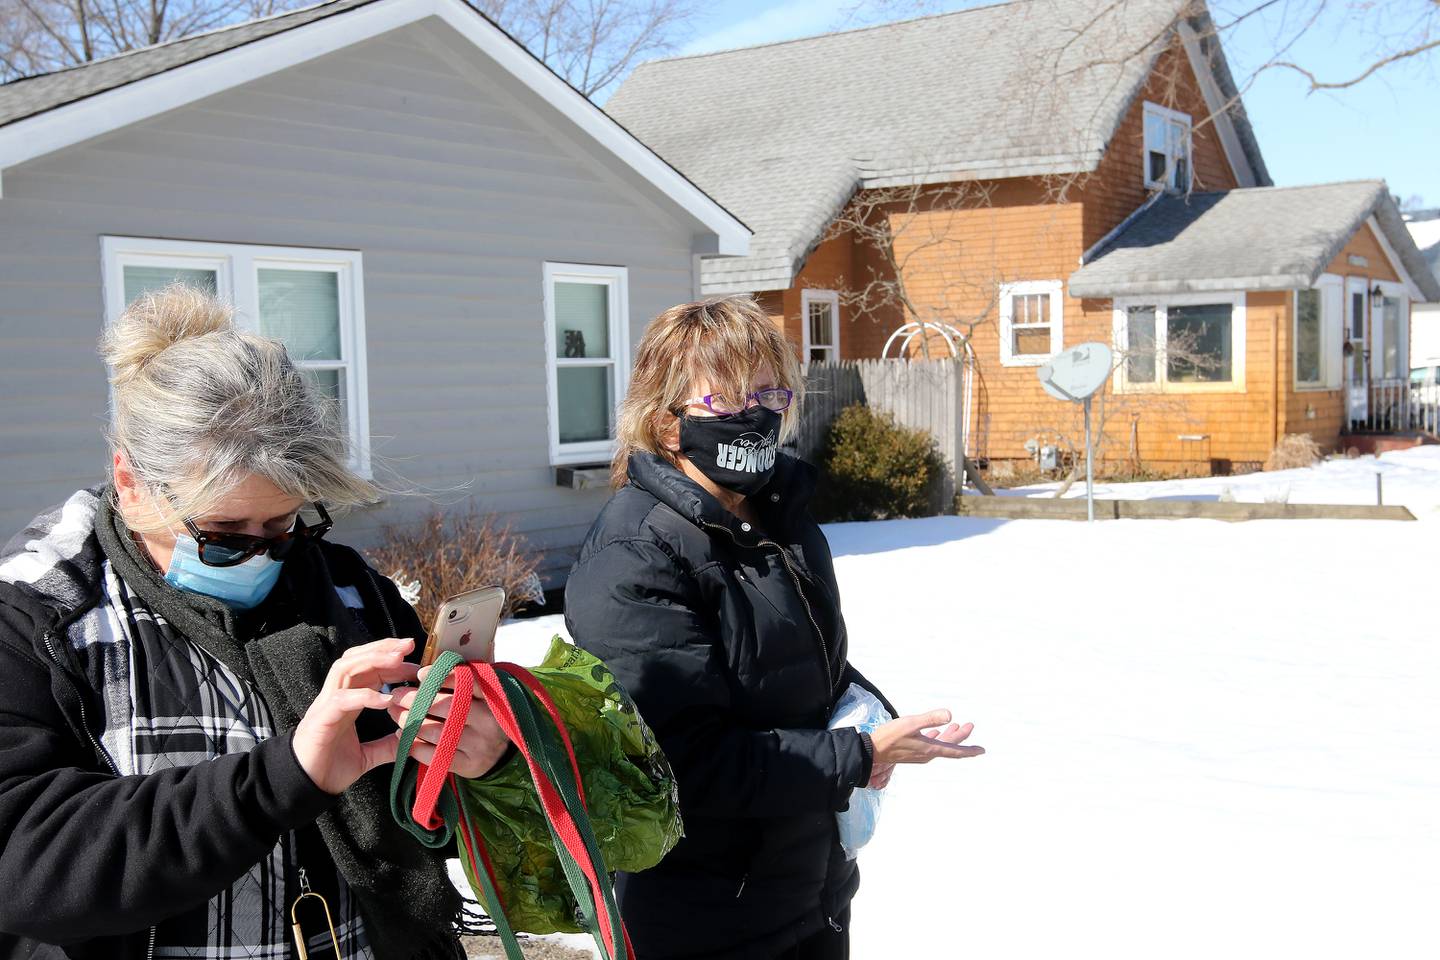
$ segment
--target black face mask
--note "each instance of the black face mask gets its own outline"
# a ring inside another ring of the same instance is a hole
[[[681,416],[679,435],[681,452],[708,478],[720,486],[748,496],[756,493],[768,483],[774,471],[782,420],[781,413],[757,405],[737,414],[713,417]]]

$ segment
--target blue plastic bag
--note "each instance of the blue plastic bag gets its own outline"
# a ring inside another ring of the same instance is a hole
[[[883,790],[862,786],[854,789],[847,809],[836,814],[841,844],[847,859],[855,859],[859,851],[873,836],[880,812]],[[880,701],[870,692],[857,684],[852,683],[838,701],[829,723],[829,729],[853,728],[871,734],[881,725],[893,719]]]

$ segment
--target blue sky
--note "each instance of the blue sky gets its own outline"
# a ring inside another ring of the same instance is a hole
[[[1354,88],[1306,95],[1306,82],[1295,73],[1276,70],[1262,72],[1244,97],[1273,181],[1282,185],[1382,177],[1402,199],[1419,194],[1429,207],[1440,207],[1440,50],[1425,61],[1392,65]],[[711,6],[694,22],[690,38],[681,42],[681,53],[696,53],[803,37],[856,24],[855,0],[729,0]],[[1322,80],[1349,78],[1371,63],[1384,38],[1408,26],[1402,17],[1430,0],[1389,0],[1367,7],[1364,18],[1348,20],[1336,15],[1320,19],[1287,56],[1318,74]],[[1288,36],[1298,13],[1312,6],[1304,0],[1287,0],[1224,36],[1226,53],[1237,76],[1246,77],[1276,52],[1279,37]],[[1226,22],[1225,13],[1254,6],[1254,0],[1210,0],[1217,22]],[[925,5],[941,12],[978,5],[974,0],[941,0]]]

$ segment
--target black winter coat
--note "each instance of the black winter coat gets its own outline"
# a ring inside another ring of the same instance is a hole
[[[338,800],[315,786],[296,759],[289,733],[266,739],[251,750],[141,776],[114,777],[100,744],[100,663],[85,664],[65,640],[65,627],[102,600],[101,581],[82,579],[85,601],[65,609],[25,588],[0,580],[0,891],[0,958],[137,960],[148,954],[147,926],[199,905],[225,888],[268,852],[284,831],[305,829]],[[322,541],[318,545],[335,584],[361,592],[369,636],[416,636],[421,646],[425,633],[413,611],[386,577],[371,574],[358,554],[346,547]],[[368,711],[360,720],[363,740],[394,730],[388,718]],[[314,849],[311,870],[328,870],[322,845]],[[27,536],[22,532],[0,555],[24,551]],[[355,643],[370,639],[348,630]]]
[[[640,958],[771,958],[840,917],[859,885],[858,869],[839,849],[835,813],[847,807],[852,789],[868,781],[872,760],[868,739],[851,730],[826,730],[833,705],[852,681],[872,688],[847,661],[847,640],[828,543],[805,509],[815,484],[813,467],[781,454],[771,483],[754,498],[763,530],[743,522],[670,463],[655,455],[637,454],[628,462],[629,483],[613,495],[586,538],[566,588],[566,623],[574,640],[610,665],[656,734],[676,773],[686,836],[659,866],[618,879],[620,906]]]

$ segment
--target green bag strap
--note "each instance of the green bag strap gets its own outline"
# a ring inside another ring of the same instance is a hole
[[[452,841],[454,825],[459,817],[459,800],[452,791],[444,791],[440,799],[439,812],[444,824],[437,826],[427,826],[415,822],[410,813],[418,785],[420,765],[409,756],[421,726],[441,689],[456,667],[466,661],[453,651],[442,651],[431,666],[425,680],[418,689],[406,723],[400,730],[395,763],[392,769],[390,788],[391,811],[394,819],[423,845],[435,849],[443,847]]]
[[[492,866],[451,776],[437,799],[438,823],[422,824],[414,819],[412,812],[419,782],[421,764],[409,756],[419,730],[436,698],[451,675],[466,660],[453,652],[444,650],[436,659],[416,693],[406,724],[400,729],[396,762],[393,766],[390,789],[391,812],[394,819],[423,845],[435,850],[452,842],[457,824],[462,834],[461,846],[470,857],[471,872],[480,882],[490,918],[504,947],[507,960],[524,960],[517,938],[505,915],[492,874]],[[461,716],[469,712],[467,704],[460,712]],[[479,857],[474,856],[478,845]]]
[[[559,834],[551,817],[546,818],[563,871],[603,957],[625,960],[632,954],[608,874],[567,753],[560,744],[551,718],[551,724],[542,724],[530,692],[520,678],[512,674],[503,663],[496,668],[501,685],[532,756],[555,785],[584,845],[588,860],[600,881],[597,885],[601,895],[601,903],[596,903],[593,889],[581,866]],[[598,911],[603,905],[614,942],[613,956],[604,941]]]
[[[490,918],[496,927],[497,934],[505,949],[507,960],[525,960],[516,935],[509,923],[493,875],[493,867],[479,832],[475,829],[462,800],[459,804],[460,814],[459,823],[462,839],[462,846],[470,860],[471,875],[476,877],[481,886]]]
[[[458,826],[473,878],[479,882],[509,960],[521,960],[518,942],[506,919],[482,836],[474,827],[452,774],[444,772],[444,785],[428,770],[422,784],[419,764],[408,757],[421,725],[446,681],[456,674],[457,705],[447,722],[435,760],[448,766],[478,681],[482,695],[511,740],[519,746],[529,765],[558,859],[588,927],[605,958],[628,960],[634,956],[614,898],[614,891],[582,799],[583,789],[576,778],[573,753],[559,743],[564,724],[548,695],[529,672],[510,664],[471,664],[448,650],[436,659],[420,687],[401,733],[391,783],[391,808],[393,817],[424,845],[436,849],[451,841]],[[542,723],[532,697],[539,697],[551,714],[549,724]],[[556,826],[556,799],[563,807],[566,836]],[[571,847],[580,847],[590,869],[586,872]],[[416,822],[422,811],[428,811],[429,823]],[[555,794],[547,802],[542,783]],[[610,951],[603,934],[608,933],[615,950]],[[460,694],[467,703],[458,705]]]

